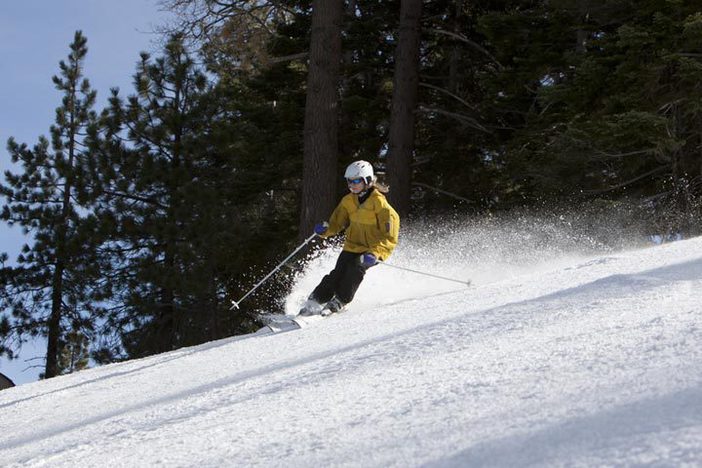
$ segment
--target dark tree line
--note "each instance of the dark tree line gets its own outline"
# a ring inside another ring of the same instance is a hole
[[[285,294],[287,274],[278,275],[234,314],[228,307],[332,210],[344,190],[343,168],[356,158],[370,160],[391,186],[391,199],[406,220],[457,209],[473,213],[536,204],[634,201],[650,217],[651,229],[699,233],[702,125],[702,7],[694,2],[606,0],[577,1],[363,0],[331,1],[164,0],[163,5],[178,14],[179,22],[163,29],[167,42],[158,58],[143,54],[130,92],[113,91],[108,108],[94,110],[95,94],[85,76],[86,39],[78,32],[54,82],[63,97],[49,134],[32,147],[10,140],[7,146],[19,172],[5,174],[3,221],[23,227],[30,240],[18,259],[0,269],[0,353],[12,356],[22,342],[37,335],[47,338],[46,378],[85,366],[87,354],[98,363],[153,354],[255,329],[257,310],[274,310]]]

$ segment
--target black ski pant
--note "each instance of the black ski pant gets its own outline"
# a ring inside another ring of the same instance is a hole
[[[361,262],[362,254],[355,253],[346,251],[342,251],[338,258],[334,269],[322,279],[320,283],[311,294],[311,298],[322,304],[329,302],[335,294],[340,301],[346,303],[351,302],[366,273],[368,267],[364,266]]]

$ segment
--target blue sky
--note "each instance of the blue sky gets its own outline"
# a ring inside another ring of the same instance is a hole
[[[159,36],[152,32],[154,27],[167,21],[168,14],[160,10],[156,0],[26,0],[27,1],[0,1],[0,140],[0,171],[12,170],[16,173],[20,168],[13,167],[5,145],[11,135],[19,142],[33,146],[41,135],[48,135],[50,126],[54,120],[54,112],[61,102],[61,93],[55,89],[51,79],[59,72],[58,62],[66,58],[76,30],[81,30],[88,40],[88,53],[85,64],[85,74],[98,94],[96,110],[102,109],[106,104],[110,88],[119,86],[121,95],[132,94],[132,78],[141,50],[158,54]],[[35,380],[41,369],[23,370],[29,365],[23,360],[42,355],[42,350],[26,346],[19,361],[11,362],[0,360],[0,370],[17,384]],[[19,229],[0,224],[0,251],[8,253],[11,259],[15,258],[26,239]]]

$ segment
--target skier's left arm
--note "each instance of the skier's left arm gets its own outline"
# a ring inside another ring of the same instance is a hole
[[[397,244],[398,240],[400,222],[399,217],[395,210],[388,206],[382,206],[377,213],[377,224],[380,234],[378,241],[375,245],[371,246],[369,253],[373,254],[378,260],[384,261],[389,257]]]

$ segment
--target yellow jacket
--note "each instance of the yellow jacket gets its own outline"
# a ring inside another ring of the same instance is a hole
[[[358,195],[350,193],[343,197],[329,219],[329,226],[322,236],[326,238],[337,234],[346,229],[346,238],[343,246],[343,250],[356,253],[372,253],[382,262],[388,258],[398,242],[399,226],[399,216],[379,190],[373,189],[363,204],[359,204]]]

